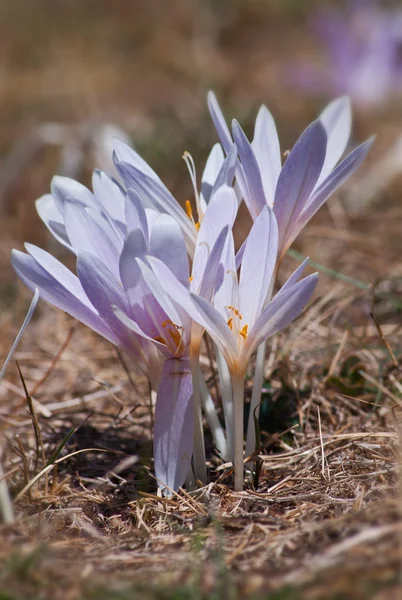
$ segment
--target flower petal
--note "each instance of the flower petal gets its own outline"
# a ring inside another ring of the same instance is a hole
[[[288,245],[290,245],[300,231],[316,212],[335,191],[339,187],[346,181],[363,162],[371,147],[375,138],[373,137],[368,140],[359,146],[354,150],[338,165],[321,185],[316,189],[302,212],[293,225],[289,234]]]
[[[184,483],[190,467],[193,445],[194,412],[192,397],[192,378],[188,359],[167,359],[164,365],[158,392],[155,414],[154,437],[154,452],[155,472],[158,484],[162,489],[166,487],[176,492]]]
[[[158,212],[164,214],[168,214],[174,218],[179,224],[185,237],[188,252],[192,254],[194,249],[196,238],[196,229],[194,225],[175,199],[163,184],[155,180],[130,164],[123,162],[118,162],[117,165],[120,174],[127,188],[133,188],[138,195],[145,208],[152,208]]]
[[[257,217],[266,205],[266,200],[261,175],[259,166],[252,147],[238,122],[235,119],[232,124],[233,135],[239,155],[243,169],[245,181],[245,187],[240,179],[239,184],[244,196],[245,201],[253,220]]]
[[[29,255],[16,250],[12,250],[11,262],[18,275],[31,290],[39,287],[41,298],[47,302],[66,312],[86,325],[113,343],[118,345],[118,337],[100,317],[86,296],[78,278],[61,263],[51,255],[37,247],[26,244]]]
[[[51,194],[47,194],[36,200],[35,204],[38,215],[55,238],[60,243],[74,253],[74,250],[71,245],[64,224],[64,218],[60,212],[55,202],[54,198]]]
[[[238,208],[237,198],[232,188],[224,185],[212,196],[198,233],[193,260],[192,276],[193,278],[191,288],[194,290],[199,290],[201,285],[201,281],[204,275],[208,258],[217,239],[223,229],[227,227],[231,230],[235,220]]]
[[[276,263],[278,246],[278,229],[276,219],[272,210],[266,205],[254,223],[251,229],[247,239],[240,272],[239,291],[239,309],[242,315],[243,321],[251,329],[254,323],[259,316],[264,306]]]
[[[131,147],[127,144],[122,141],[123,140],[116,139],[113,147],[114,151],[114,162],[121,162],[131,164],[138,169],[156,181],[162,183],[159,177],[156,173],[140,155]],[[118,165],[115,166],[118,168]]]
[[[280,253],[288,244],[288,232],[303,210],[319,178],[325,158],[327,138],[322,122],[318,120],[309,125],[301,136],[290,153],[280,173],[277,185],[274,204],[274,210],[278,224]]]
[[[225,159],[221,144],[216,143],[212,148],[206,162],[205,168],[202,175],[201,184],[201,193],[206,203],[208,203],[212,190]]]
[[[312,274],[288,289],[284,292],[276,295],[263,311],[250,332],[245,345],[245,350],[247,357],[265,340],[286,327],[300,314],[310,299],[314,291],[317,284],[318,278],[317,274]]]
[[[191,293],[191,297],[202,319],[201,323],[214,340],[224,356],[229,368],[235,364],[238,357],[238,350],[237,341],[235,336],[220,312],[204,299]]]
[[[125,193],[119,184],[112,178],[102,171],[95,169],[93,173],[92,182],[93,192],[106,212],[113,221],[117,221],[121,223],[125,223],[125,214],[124,210],[125,202]]]
[[[322,183],[331,172],[338,162],[346,149],[350,136],[351,131],[352,119],[350,99],[347,97],[341,97],[331,102],[324,110],[319,117],[325,128],[327,135],[327,146],[326,155],[322,171],[316,186],[317,187]]]
[[[84,186],[78,182],[70,178],[61,176],[54,176],[51,183],[51,192],[57,206],[61,214],[64,215],[64,203],[67,198],[73,199],[82,202],[85,206],[89,206],[99,211],[100,205],[95,196]]]
[[[224,149],[227,154],[229,153],[233,143],[231,135],[222,112],[219,106],[217,99],[215,95],[212,91],[208,91],[208,107],[215,127],[221,142]]]
[[[214,182],[208,198],[208,202],[210,200],[220,187],[225,186],[225,185],[231,187],[233,183],[237,162],[237,148],[234,143],[231,149],[224,161],[218,174]]]
[[[82,252],[87,252],[97,257],[114,272],[115,277],[118,277],[119,251],[117,247],[120,243],[114,231],[106,221],[96,212],[74,200],[66,199],[64,205],[64,220],[67,233],[72,245],[77,253]]]
[[[82,252],[77,256],[77,274],[84,290],[88,298],[99,314],[102,319],[115,331],[121,342],[126,347],[130,347],[130,341],[133,336],[115,315],[112,309],[112,305],[118,306],[125,314],[130,314],[130,308],[125,294],[121,286],[107,266],[101,262],[98,258],[88,253]]]
[[[258,163],[264,189],[266,200],[271,207],[273,204],[277,182],[282,166],[279,140],[274,119],[266,106],[261,106],[257,116],[255,124],[254,137],[251,145]]]
[[[127,194],[125,205],[125,219],[127,230],[127,234],[136,229],[140,229],[143,233],[144,238],[148,243],[149,239],[149,232],[147,215],[143,205],[138,195],[134,190],[129,188]],[[150,212],[152,209],[148,209]]]
[[[175,275],[178,280],[184,285],[188,284],[189,276],[189,268],[186,247],[183,233],[179,225],[172,216],[162,214],[154,221],[150,235],[150,254],[162,260]]]

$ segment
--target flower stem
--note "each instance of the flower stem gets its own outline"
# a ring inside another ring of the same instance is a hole
[[[233,395],[234,417],[233,429],[234,449],[234,491],[243,491],[244,473],[244,454],[243,450],[244,442],[243,426],[244,408],[244,373],[232,373],[232,387]]]
[[[246,448],[246,456],[252,455],[256,448],[256,441],[255,420],[259,418],[261,399],[262,390],[264,378],[264,371],[266,352],[266,342],[264,342],[257,348],[256,363],[253,385],[247,429]]]
[[[202,408],[206,417],[213,439],[215,446],[223,460],[227,460],[227,445],[225,435],[218,416],[216,409],[201,371],[199,370],[199,377],[201,397]]]
[[[234,458],[233,451],[233,433],[234,429],[233,418],[233,405],[232,388],[230,372],[223,356],[219,349],[215,345],[216,351],[216,359],[219,377],[225,423],[227,445],[226,456],[226,460],[233,462]]]
[[[255,423],[254,419],[259,419],[262,390],[264,379],[264,372],[266,352],[266,340],[257,348],[256,362],[249,416],[247,429],[246,448],[246,455],[248,456],[254,452],[256,448],[256,442]],[[273,294],[277,271],[278,273],[279,264],[277,264],[272,277],[265,301],[264,308],[270,301]]]
[[[199,365],[199,351],[192,348],[190,352],[190,364],[193,382],[194,421],[193,459],[194,474],[196,479],[198,479],[204,483],[207,483],[206,461],[204,435],[202,420],[201,403],[200,374],[201,376]]]

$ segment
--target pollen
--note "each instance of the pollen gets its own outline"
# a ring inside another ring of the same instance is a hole
[[[232,306],[230,306],[226,307],[233,312],[240,320],[242,319],[242,315],[240,313],[238,309]]]
[[[233,319],[232,317],[227,321],[227,325],[228,325],[230,329],[233,329]]]
[[[247,324],[243,326],[243,327],[239,332],[240,335],[245,339],[247,339],[248,331],[248,326]]]
[[[190,220],[193,220],[193,216],[191,204],[189,200],[186,200],[185,203],[185,210],[187,215]]]
[[[154,340],[159,342],[165,345],[166,345],[166,341],[163,337],[157,336],[153,338]]]
[[[199,231],[200,227],[200,223],[198,222],[196,222],[195,225],[196,230]]]
[[[189,282],[192,282],[194,278],[195,277],[191,276],[189,278]]]

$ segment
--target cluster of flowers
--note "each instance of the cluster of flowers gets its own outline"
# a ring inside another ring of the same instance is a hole
[[[221,142],[211,150],[198,188],[193,160],[188,153],[184,155],[194,187],[195,211],[188,200],[183,209],[148,164],[131,148],[117,139],[114,146],[114,164],[124,185],[99,170],[93,173],[93,192],[70,178],[53,177],[50,194],[37,200],[37,212],[54,237],[76,256],[76,276],[48,252],[26,243],[27,254],[14,249],[11,262],[22,281],[31,289],[37,288],[44,300],[75,317],[131,356],[157,392],[154,433],[155,472],[160,487],[168,493],[194,478],[206,482],[206,470],[202,418],[204,412],[222,458],[234,464],[235,490],[243,487],[244,449],[243,429],[244,379],[250,356],[269,337],[282,330],[300,314],[313,294],[317,281],[316,273],[301,279],[306,262],[301,265],[274,296],[275,281],[283,257],[296,236],[325,201],[363,161],[373,140],[367,141],[339,162],[348,143],[351,125],[350,105],[346,97],[333,101],[303,133],[282,165],[280,146],[274,120],[264,105],[256,116],[254,139],[250,142],[236,120],[229,129],[213,93],[209,94],[209,109]],[[201,342],[205,331],[214,341],[222,387],[225,426],[223,428],[199,368]],[[236,255],[232,231],[241,200],[245,201],[254,223],[245,242]],[[247,432],[246,454],[254,452],[254,424],[251,418]],[[253,410],[258,408],[261,386],[255,397]]]

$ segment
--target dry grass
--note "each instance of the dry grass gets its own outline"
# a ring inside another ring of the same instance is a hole
[[[287,434],[264,433],[259,480],[249,481],[243,493],[232,492],[230,466],[221,465],[209,447],[211,483],[190,494],[183,491],[166,501],[157,496],[151,473],[150,427],[152,420],[146,382],[134,373],[130,380],[114,350],[77,325],[72,333],[70,320],[52,310],[43,309],[16,356],[33,399],[33,410],[29,411],[22,387],[13,373],[1,384],[1,427],[5,435],[2,463],[10,491],[15,498],[16,522],[2,528],[3,585],[13,599],[38,592],[38,597],[83,599],[116,588],[124,595],[135,582],[136,593],[161,595],[164,586],[169,585],[173,593],[184,594],[200,587],[199,593],[228,593],[248,595],[296,586],[299,594],[320,598],[331,580],[331,592],[363,599],[388,585],[397,585],[401,556],[402,523],[397,485],[401,411],[399,373],[400,325],[381,327],[382,340],[374,323],[367,322],[346,332],[344,325],[357,299],[344,288],[332,290],[314,304],[291,330],[273,344],[267,365],[267,385],[264,408],[269,412],[262,424]],[[60,451],[55,452],[71,428],[77,428]],[[206,371],[214,393],[214,374]],[[33,413],[38,421],[35,432]]]

